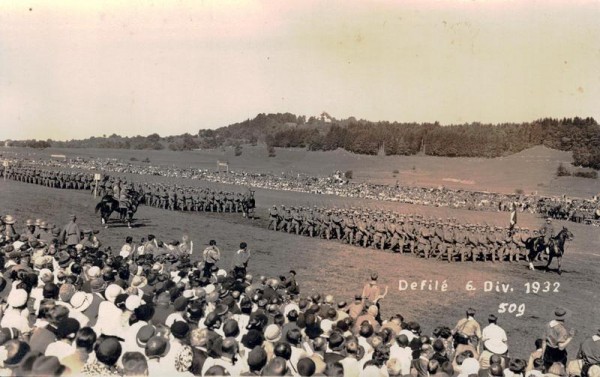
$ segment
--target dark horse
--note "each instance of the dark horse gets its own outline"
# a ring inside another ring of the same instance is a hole
[[[105,195],[95,208],[95,214],[100,210],[102,223],[108,229],[108,220],[113,212],[117,212],[119,215],[119,221],[126,223],[130,229],[133,218],[139,204],[139,193],[132,191],[127,203],[122,203],[110,195]]]
[[[533,262],[539,254],[545,250],[546,246],[549,248],[549,258],[545,269],[549,271],[549,267],[554,257],[556,257],[558,262],[558,274],[562,274],[561,265],[562,257],[565,251],[565,244],[567,240],[572,240],[574,237],[572,233],[564,226],[561,231],[554,237],[550,241],[548,245],[544,245],[542,240],[538,239],[541,237],[531,237],[526,242],[526,247],[529,252],[527,258],[529,263],[529,267],[532,271],[534,269]]]
[[[250,190],[249,190],[247,194],[243,196],[242,203],[242,207],[243,217],[254,218],[255,207],[256,207],[254,196],[254,191]]]

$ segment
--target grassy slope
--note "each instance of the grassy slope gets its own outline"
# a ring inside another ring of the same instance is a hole
[[[337,170],[353,170],[355,180],[382,183],[394,183],[398,181],[405,185],[443,186],[471,190],[479,190],[512,193],[517,189],[521,189],[528,193],[537,192],[541,194],[560,195],[564,194],[577,197],[590,197],[600,192],[600,180],[570,177],[555,178],[554,174],[560,162],[574,170],[570,164],[572,160],[570,152],[557,151],[542,147],[536,147],[511,156],[493,159],[475,158],[452,158],[421,156],[371,156],[357,155],[341,150],[326,152],[308,152],[302,149],[277,149],[277,157],[267,159],[265,146],[245,146],[242,156],[235,157],[232,149],[183,152],[86,149],[49,149],[42,151],[0,148],[0,153],[7,155],[16,150],[29,153],[33,156],[48,156],[52,154],[64,154],[68,156],[97,157],[111,157],[128,161],[132,158],[142,159],[149,157],[152,164],[205,168],[216,168],[216,160],[229,160],[231,170],[239,169],[277,173],[304,173],[316,175],[328,175]],[[399,174],[394,174],[393,170],[398,170]]]

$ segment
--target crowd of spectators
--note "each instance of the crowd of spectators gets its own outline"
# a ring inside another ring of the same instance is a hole
[[[80,230],[75,216],[62,228],[42,219],[26,220],[5,215],[0,225],[0,376],[44,376],[67,375],[98,376],[212,376],[216,375],[317,376],[507,377],[554,376],[600,376],[600,331],[582,341],[578,355],[567,355],[566,348],[574,340],[574,331],[567,328],[568,310],[557,308],[551,321],[538,331],[545,336],[537,340],[531,355],[514,355],[509,348],[508,335],[496,316],[488,315],[488,325],[482,328],[475,310],[469,308],[455,326],[444,324],[430,330],[422,329],[417,319],[408,319],[398,313],[385,318],[380,317],[388,289],[380,286],[377,273],[372,273],[369,280],[351,301],[336,300],[333,292],[307,294],[301,290],[294,269],[275,276],[253,276],[247,272],[253,256],[244,241],[233,255],[233,265],[225,266],[217,242],[212,239],[202,251],[186,236],[180,241],[164,243],[152,234],[138,243],[128,236],[123,245],[102,245],[99,234],[87,229]]]

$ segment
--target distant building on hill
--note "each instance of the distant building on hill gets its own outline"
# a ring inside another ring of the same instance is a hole
[[[4,147],[11,147],[12,140],[11,142],[11,140],[7,140],[5,141],[4,142]]]

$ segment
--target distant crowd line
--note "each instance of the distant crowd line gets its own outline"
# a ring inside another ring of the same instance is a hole
[[[66,169],[77,169],[100,172],[123,173],[190,179],[267,189],[290,191],[397,202],[437,207],[459,208],[477,211],[510,211],[513,206],[519,211],[539,214],[542,216],[600,226],[600,202],[597,197],[589,199],[580,199],[564,197],[553,197],[519,194],[506,194],[449,189],[443,187],[433,188],[348,182],[335,176],[321,177],[298,175],[263,173],[255,173],[240,171],[219,172],[214,170],[155,166],[147,164],[142,165],[120,162],[115,159],[92,158],[87,160],[79,159],[65,161],[53,160],[17,160],[12,163],[31,166],[35,168],[46,167]],[[17,167],[12,166],[7,169],[6,175],[11,176]]]

